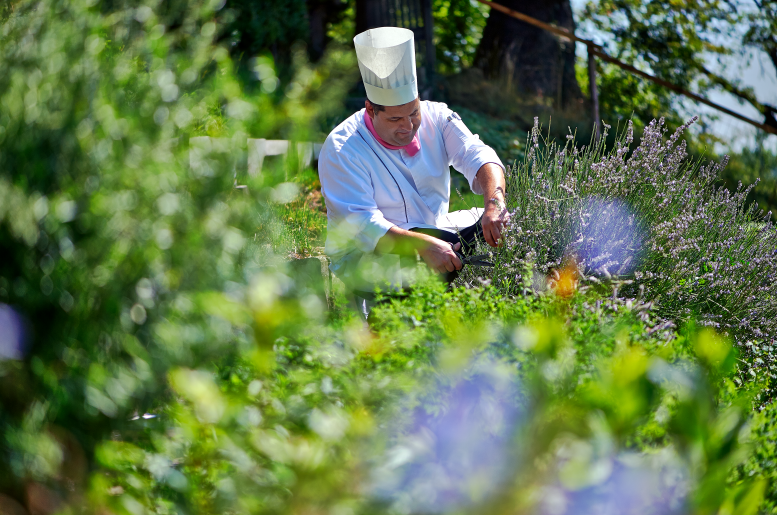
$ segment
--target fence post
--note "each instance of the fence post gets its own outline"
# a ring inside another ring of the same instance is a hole
[[[596,80],[596,67],[594,47],[590,42],[587,46],[589,80],[589,87],[592,105],[592,111],[595,127],[595,135],[597,139],[599,138],[601,121],[599,111],[599,105],[598,92]]]

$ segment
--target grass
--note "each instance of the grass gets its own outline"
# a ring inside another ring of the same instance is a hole
[[[277,161],[265,169],[261,178],[249,187],[265,192],[263,204],[269,208],[262,213],[260,225],[256,229],[254,241],[260,245],[268,246],[274,254],[297,258],[322,254],[326,236],[326,209],[317,174],[312,168],[301,169],[294,173],[288,173],[285,161]]]
[[[450,197],[449,212],[460,210],[468,210],[474,207],[483,208],[484,206],[484,199],[483,195],[477,195],[468,189],[464,191],[456,190],[452,191],[451,197]]]
[[[273,244],[274,251],[299,257],[322,254],[326,236],[326,227],[327,221],[320,190],[304,188],[296,199],[288,203],[276,206],[274,210],[274,218],[282,223],[283,229],[278,232],[279,236]]]

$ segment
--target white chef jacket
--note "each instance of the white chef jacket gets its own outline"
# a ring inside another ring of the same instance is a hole
[[[450,194],[450,165],[466,177],[473,192],[483,195],[482,189],[474,177],[485,163],[494,163],[504,168],[497,154],[466,127],[459,116],[442,103],[421,101],[421,124],[417,132],[421,150],[412,157],[403,149],[391,150],[380,144],[371,133],[364,122],[364,109],[349,117],[330,133],[321,150],[318,165],[320,181],[327,208],[328,230],[325,251],[331,260],[330,270],[343,279],[353,279],[356,267],[366,268],[361,274],[368,280],[364,287],[371,291],[370,284],[379,276],[396,274],[397,257],[392,255],[379,257],[372,254],[379,241],[393,225],[405,229],[432,227],[454,231],[475,224],[483,209],[448,213]],[[389,283],[396,284],[398,280],[384,277]]]

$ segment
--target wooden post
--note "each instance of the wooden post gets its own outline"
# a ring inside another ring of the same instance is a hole
[[[588,62],[589,82],[589,87],[592,105],[592,112],[595,128],[595,135],[598,140],[601,130],[600,126],[601,122],[599,108],[598,90],[596,80],[596,66],[594,49],[592,44],[588,44],[587,47]]]

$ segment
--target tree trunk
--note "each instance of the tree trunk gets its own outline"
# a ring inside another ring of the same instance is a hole
[[[553,34],[492,9],[476,53],[474,65],[482,70],[486,78],[493,79],[499,78],[518,91],[550,100],[555,107],[562,108],[582,107],[582,95],[575,73],[575,46],[573,41],[562,42]],[[554,24],[574,32],[575,24],[569,0],[497,0],[500,4],[548,23]]]
[[[327,36],[327,28],[329,24],[338,22],[348,5],[345,0],[307,0],[307,10],[309,30],[309,42],[308,51],[310,59],[315,62],[319,60],[323,55],[330,38]]]
[[[324,52],[327,42],[326,26],[327,20],[327,7],[323,2],[319,2],[308,0],[308,16],[310,39],[310,43],[308,49],[309,56],[314,62],[321,58]]]

